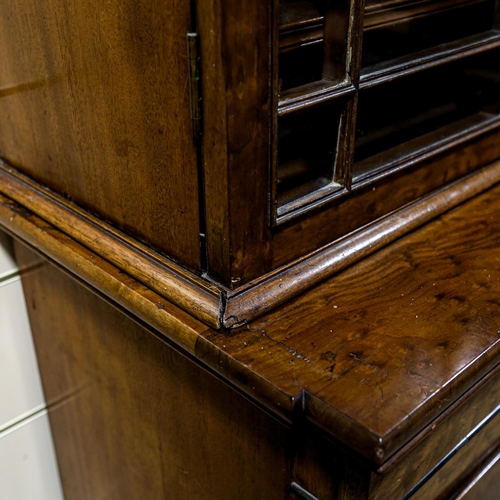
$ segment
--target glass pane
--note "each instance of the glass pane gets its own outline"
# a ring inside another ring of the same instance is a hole
[[[300,86],[311,82],[321,80],[322,76],[323,56],[323,44],[325,4],[325,0],[280,0],[279,55],[279,74],[281,91]]]
[[[390,166],[390,161],[401,161],[413,155],[418,149],[425,150],[452,135],[498,118],[500,99],[500,54],[497,50],[488,53],[466,58],[431,69],[400,78],[388,83],[360,91],[359,96],[355,153],[354,178],[369,174],[371,169]]]
[[[335,159],[336,158],[340,119],[342,110],[338,105],[325,106],[280,118],[278,123],[279,131],[277,181],[278,205],[283,205],[304,196],[332,183]]]
[[[365,67],[431,48],[450,42],[491,30],[494,10],[494,0],[484,0],[473,4],[461,2],[456,0],[443,0],[432,2],[388,2],[368,3],[366,7],[364,29],[362,66]]]

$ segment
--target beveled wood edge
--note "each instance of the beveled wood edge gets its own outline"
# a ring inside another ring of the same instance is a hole
[[[33,181],[33,180],[0,161],[0,192],[15,201],[55,227],[126,272],[168,300],[214,328],[220,328],[221,304],[221,291],[215,286],[151,250],[146,246],[120,232],[108,224]]]
[[[413,448],[429,435],[434,429],[452,413],[459,410],[472,396],[500,370],[498,363],[498,348],[489,350],[483,358],[479,369],[475,369],[471,375],[470,370],[464,370],[459,374],[430,399],[419,407],[411,414],[411,418],[407,418],[385,435],[380,435],[340,412],[309,392],[305,389],[303,411],[306,418],[325,432],[335,441],[352,453],[360,455],[361,460],[368,459],[368,466],[375,472],[380,474],[388,471],[404,456],[411,452]]]
[[[257,283],[255,282],[232,292],[228,292],[225,310],[222,319],[222,327],[229,328],[240,326],[256,318],[371,254],[406,234],[500,182],[500,160],[490,165],[375,221],[361,228],[345,237],[306,256],[290,265],[280,268]]]
[[[401,447],[383,463],[380,466],[376,471],[378,474],[382,474],[389,470],[398,463],[401,458],[413,450],[421,441],[434,432],[435,428],[445,421],[453,413],[460,410],[481,388],[500,372],[500,365],[496,365],[483,376],[483,372],[475,375],[476,382],[471,385],[469,389],[465,392],[441,413],[437,417],[433,419],[417,434],[409,441]],[[488,408],[487,417],[496,407]]]
[[[59,230],[18,204],[0,194],[0,227],[42,256],[126,313],[130,314],[170,341],[226,382],[251,401],[289,425],[303,414],[337,441],[336,429],[328,426],[338,424],[343,429],[353,429],[360,443],[354,451],[362,451],[370,459],[372,445],[379,438],[355,422],[341,414],[302,389],[295,395],[286,393],[271,383],[262,376],[237,360],[209,340],[211,332],[221,335],[174,305],[166,301],[159,295]],[[317,423],[310,410],[319,406],[322,408]]]
[[[238,327],[258,317],[371,254],[406,234],[494,185],[500,181],[500,161],[492,164],[371,223],[346,236],[268,274],[259,279],[232,290],[200,277],[176,264],[83,210],[0,161],[0,192],[125,272],[166,299],[214,329]]]
[[[273,384],[264,377],[236,359],[209,339],[214,335],[222,335],[170,302],[152,290],[28,210],[0,194],[0,226],[10,234],[95,292],[123,311],[152,328],[155,334],[180,347],[182,351],[204,366],[212,373],[228,383],[241,394],[276,418],[290,425],[299,416],[296,409],[299,405],[301,415],[323,431],[342,447],[367,462],[374,471],[395,453],[404,452],[425,434],[425,427],[432,419],[438,417],[424,404],[415,411],[426,417],[419,419],[418,427],[404,424],[384,436],[380,436],[308,392],[307,387],[300,389],[297,394],[289,394]],[[486,360],[472,378],[466,373],[461,373],[452,383],[440,391],[439,400],[452,402],[467,392],[495,366],[497,350],[490,350]],[[448,413],[447,408],[433,404],[435,411]]]
[[[190,356],[215,375],[222,379],[251,401],[267,411],[274,417],[291,425],[293,413],[294,402],[298,396],[289,395],[270,383],[264,378],[236,360],[209,340],[210,334],[221,334],[181,309],[112,264],[15,202],[0,194],[0,228],[56,266],[132,318],[152,328],[154,334],[178,346],[185,355]],[[41,266],[35,265],[26,270],[25,274]]]

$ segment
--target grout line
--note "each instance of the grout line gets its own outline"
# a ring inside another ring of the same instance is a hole
[[[9,434],[15,431],[26,424],[48,413],[47,408],[45,402],[24,413],[0,426],[0,439]]]
[[[11,282],[15,280],[15,278],[19,279],[20,277],[20,270],[17,268],[14,269],[6,272],[2,274],[0,274],[0,286],[2,286]]]

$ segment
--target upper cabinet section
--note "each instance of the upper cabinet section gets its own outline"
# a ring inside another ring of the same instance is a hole
[[[173,300],[194,288],[206,293],[217,325],[229,302],[289,271],[294,283],[249,299],[260,312],[269,292],[279,302],[310,285],[312,272],[330,273],[329,259],[338,243],[357,249],[362,233],[382,220],[410,229],[413,215],[391,218],[397,211],[473,175],[500,158],[500,0],[318,0],[198,0],[193,2],[112,0],[103,3],[96,0],[7,0],[0,3],[0,112],[0,182],[11,186],[2,192],[91,248],[108,237],[104,256]],[[164,271],[179,285],[174,295],[163,285]],[[92,221],[92,238],[79,234],[80,221]],[[37,209],[42,194],[52,213]],[[239,310],[223,324],[241,322]],[[8,173],[10,164],[29,177]],[[423,205],[409,214],[428,213]],[[191,111],[198,123],[193,136]]]

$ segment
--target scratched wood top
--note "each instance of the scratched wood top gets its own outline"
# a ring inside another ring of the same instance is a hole
[[[380,463],[411,439],[427,424],[499,362],[500,311],[500,186],[483,195],[463,205],[328,281],[226,337],[213,333],[208,338],[239,363],[291,397],[306,390],[305,413],[334,436],[366,456]]]
[[[500,362],[500,186],[497,186],[410,234],[270,313],[241,328],[224,332],[211,329],[32,213],[0,196],[0,225],[97,290],[197,358],[199,362],[280,418],[293,422],[300,412],[334,438],[375,464],[387,464],[393,454],[419,441],[432,427],[432,422]]]

